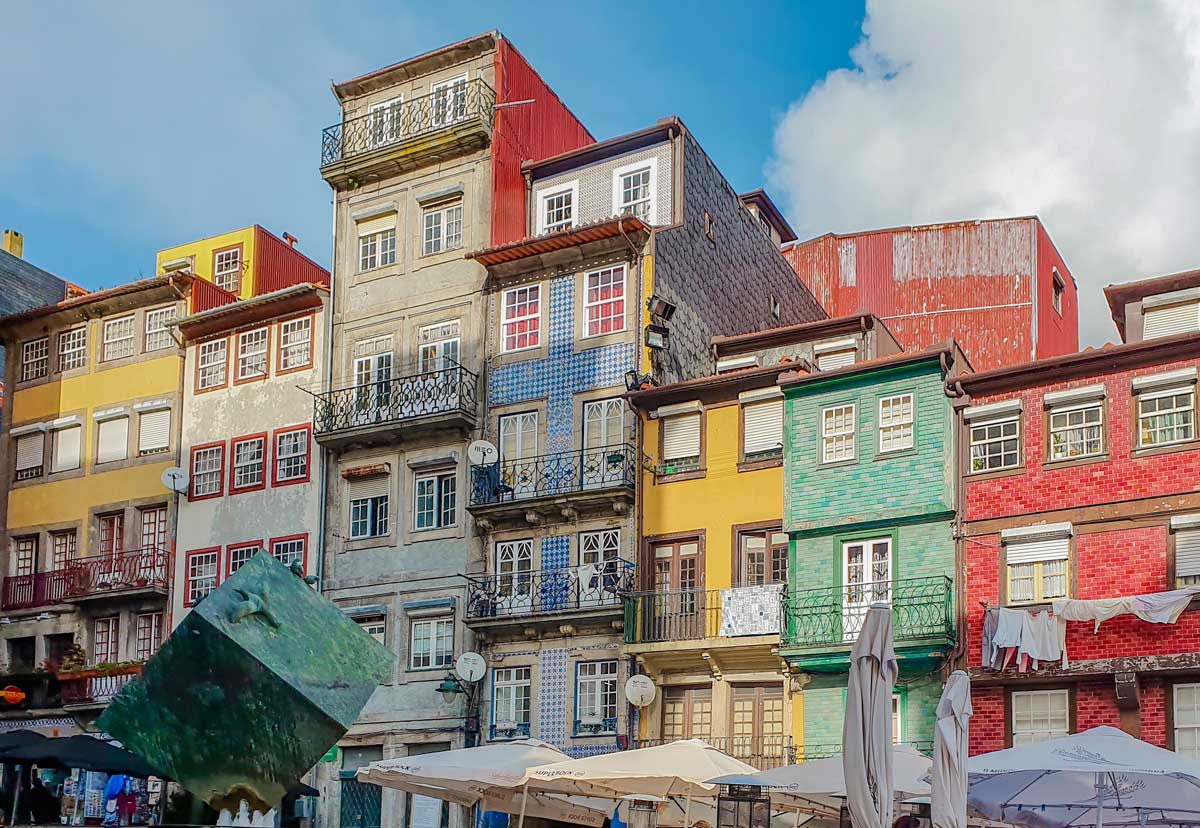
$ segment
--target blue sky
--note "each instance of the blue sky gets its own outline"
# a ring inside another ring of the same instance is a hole
[[[494,27],[508,35],[599,139],[639,128],[666,114],[680,114],[739,191],[762,186],[775,131],[788,107],[831,70],[851,66],[849,51],[860,38],[864,9],[860,3],[628,3],[508,4],[489,2],[425,3],[211,2],[200,4],[145,2],[74,4],[49,0],[8,9],[0,41],[0,77],[25,79],[8,90],[0,134],[0,225],[24,232],[28,260],[93,289],[151,274],[156,249],[254,223],[299,236],[301,250],[327,264],[331,194],[317,171],[320,129],[339,118],[328,81],[347,78]]]

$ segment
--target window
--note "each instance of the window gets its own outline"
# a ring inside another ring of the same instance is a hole
[[[217,587],[218,579],[219,549],[207,549],[190,552],[187,554],[185,605],[190,606]]]
[[[448,125],[467,117],[467,74],[453,79],[433,84],[430,91],[434,97],[434,107],[432,124],[439,127]]]
[[[100,421],[97,426],[97,452],[96,463],[100,464],[125,460],[128,453],[128,432],[129,416],[117,416]]]
[[[32,576],[37,569],[37,559],[38,537],[19,537],[13,539],[14,565],[14,576]]]
[[[523,412],[515,414],[504,415],[499,418],[499,432],[500,436],[499,459],[503,462],[511,462],[535,456],[537,451],[538,412]]]
[[[782,457],[783,441],[783,402],[780,398],[745,403],[741,408],[743,432],[743,461],[751,462]]]
[[[1036,603],[1067,597],[1070,531],[1056,531],[1022,537],[1002,535],[1007,571],[1007,604]],[[1007,530],[1016,533],[1022,530]]]
[[[82,426],[74,425],[64,428],[53,430],[53,447],[51,465],[51,473],[73,470],[80,468],[80,455]]]
[[[1061,316],[1063,297],[1065,290],[1065,282],[1055,267],[1052,271],[1052,305],[1056,313]]]
[[[98,516],[98,549],[100,556],[111,560],[120,557],[124,552],[124,516],[122,512]]]
[[[218,287],[235,294],[240,294],[241,288],[242,258],[242,251],[241,246],[214,252],[213,281]]]
[[[703,231],[705,235],[711,242],[715,242],[715,220],[711,213],[706,210],[703,215]]]
[[[831,371],[850,366],[855,364],[857,356],[857,350],[852,340],[841,347],[825,348],[818,346],[815,350],[817,367],[819,371]]]
[[[226,383],[228,339],[220,339],[203,343],[198,347],[196,390],[201,391],[224,387]]]
[[[167,550],[167,507],[165,505],[140,509],[140,549],[145,550]]]
[[[828,463],[854,459],[856,450],[855,442],[856,424],[856,406],[851,404],[822,408],[822,463]]]
[[[625,331],[626,308],[625,303],[626,268],[622,265],[591,272],[586,275],[586,293],[584,306],[585,324],[585,336],[590,337]]]
[[[789,536],[777,528],[761,530],[751,530],[739,532],[739,559],[737,569],[740,586],[752,586],[770,583],[786,583],[788,554]]]
[[[252,559],[262,548],[260,542],[253,542],[228,546],[226,550],[228,575],[231,576]]]
[[[460,321],[456,319],[421,327],[418,333],[419,359],[419,371],[425,373],[453,368],[459,365]]]
[[[52,554],[51,567],[56,570],[64,568],[77,557],[77,533],[74,529],[65,531],[50,533],[51,550]]]
[[[270,554],[289,568],[293,563],[300,563],[302,568],[306,568],[306,556],[307,534],[270,539]]]
[[[260,489],[265,486],[264,464],[265,460],[265,436],[256,436],[232,441],[232,457],[233,461],[230,492]]]
[[[585,402],[583,409],[583,443],[585,451],[610,447],[622,446],[625,442],[625,403],[622,398],[609,399]]]
[[[372,146],[378,146],[398,140],[402,136],[403,97],[399,96],[392,99],[373,104],[369,107],[370,123],[370,142]]]
[[[1103,430],[1103,402],[1090,402],[1086,404],[1051,409],[1049,416],[1049,461],[1068,460],[1102,454],[1104,449]]]
[[[576,716],[576,733],[615,733],[617,713],[617,685],[618,663],[615,659],[606,661],[580,662],[576,663],[576,686],[575,690]]]
[[[132,315],[106,321],[103,328],[103,360],[107,361],[132,356],[135,352],[135,317]]]
[[[350,527],[349,537],[353,540],[384,536],[388,534],[389,526],[389,485],[390,477],[386,475],[377,475],[370,477],[353,480],[349,485]]]
[[[456,524],[456,471],[417,476],[415,482],[414,529],[423,530],[450,527]]]
[[[1070,733],[1069,691],[1065,689],[1012,692],[1011,697],[1012,719],[1012,742],[1014,747],[1064,737]]]
[[[1143,339],[1152,339],[1200,331],[1200,303],[1194,300],[1178,302],[1178,294],[1161,295],[1145,297],[1142,302],[1143,312]]]
[[[666,688],[663,696],[662,725],[662,736],[665,741],[693,738],[708,739],[712,734],[713,708],[711,687],[697,687],[695,688]]]
[[[787,734],[791,729],[785,727],[783,686],[776,684],[762,686],[732,686],[730,725],[731,735],[728,753],[747,762],[770,763],[766,766],[786,763]]]
[[[192,452],[192,479],[190,499],[222,495],[223,484],[224,444],[203,447],[193,447]]]
[[[58,348],[58,371],[66,371],[87,366],[88,357],[87,350],[87,327],[81,327],[59,333]]]
[[[22,364],[21,381],[29,381],[47,376],[49,361],[49,341],[47,337],[43,337],[31,341],[25,342],[22,347]]]
[[[268,357],[269,329],[263,328],[238,334],[238,340],[237,381],[247,381],[266,378],[268,370]]]
[[[410,631],[410,668],[415,670],[446,667],[452,665],[454,658],[453,633],[453,620],[449,617],[426,620],[412,620]]]
[[[1174,738],[1173,742],[1175,751],[1192,759],[1200,759],[1200,683],[1174,684],[1172,688]]]
[[[144,411],[139,414],[138,455],[147,455],[165,452],[169,450],[171,418],[171,411],[168,407],[151,411]]]
[[[95,619],[93,630],[93,656],[94,664],[114,663],[119,661],[119,616],[104,618]]]
[[[614,191],[613,195],[614,213],[620,215],[627,214],[632,215],[648,224],[652,223],[655,217],[654,203],[655,169],[649,162],[621,167],[614,172]]]
[[[358,619],[356,620],[362,630],[376,640],[381,644],[386,644],[386,620],[384,616],[372,616]]]
[[[136,626],[135,659],[141,661],[147,660],[157,652],[161,644],[162,612],[153,613],[144,613],[136,615]]]
[[[570,186],[541,194],[541,210],[539,216],[539,233],[549,233],[572,228],[575,224],[575,202],[577,187],[573,182]]]
[[[502,329],[503,352],[512,352],[537,347],[540,343],[540,284],[506,290],[502,297],[502,310],[503,314]]]
[[[426,256],[462,247],[463,240],[463,206],[461,201],[453,204],[427,209],[423,212],[423,242],[422,253]]]
[[[279,327],[279,352],[277,358],[279,372],[295,371],[312,366],[312,334],[313,316],[306,316],[282,322]]]
[[[663,474],[670,474],[698,470],[701,462],[701,413],[692,413],[664,418],[661,422],[662,436],[662,456],[664,467]]]
[[[1173,531],[1175,588],[1180,588],[1200,585],[1200,527],[1191,529],[1177,529]]]
[[[359,248],[359,272],[365,272],[394,264],[396,260],[396,230],[392,227],[363,235],[360,225]],[[393,221],[395,216],[391,216],[388,221]]]
[[[514,596],[528,598],[532,568],[532,556],[533,542],[529,538],[520,540],[497,542],[495,546],[496,570],[499,577],[499,588],[502,595],[509,598]]]
[[[306,482],[309,478],[309,456],[310,436],[309,427],[281,431],[275,433],[274,485],[289,483]]]
[[[530,721],[530,679],[531,671],[529,667],[493,669],[493,725],[498,732],[513,731],[517,725],[528,725]]]
[[[597,565],[619,559],[621,546],[620,539],[620,528],[579,533],[579,561],[581,565]]]
[[[1195,387],[1176,387],[1162,390],[1140,393],[1137,398],[1138,416],[1138,448],[1148,448],[1191,441],[1195,436]]]
[[[1014,468],[1021,463],[1019,442],[1020,426],[1020,419],[1019,415],[970,424],[970,473],[979,473]]]
[[[176,318],[176,310],[174,306],[146,311],[145,320],[145,340],[144,347],[146,352],[154,351],[173,347],[175,343],[166,324]]]
[[[25,480],[42,476],[44,463],[44,454],[45,434],[40,431],[21,435],[15,438],[16,447],[15,480]]]
[[[846,640],[854,640],[861,629],[871,602],[890,601],[892,584],[892,541],[890,537],[882,537],[843,542],[843,632]]]
[[[879,449],[880,453],[911,449],[914,444],[914,394],[909,393],[879,399]]]
[[[899,744],[903,742],[904,738],[904,721],[903,712],[904,706],[902,696],[898,693],[894,693],[892,697],[892,740],[893,744]]]

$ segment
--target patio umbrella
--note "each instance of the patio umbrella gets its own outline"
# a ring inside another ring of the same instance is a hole
[[[43,741],[47,738],[41,734],[31,730],[25,729],[14,729],[0,734],[0,752],[10,749],[24,747],[39,742]]]
[[[892,698],[898,673],[898,666],[893,647],[891,606],[877,601],[869,608],[851,653],[843,734],[843,765],[847,804],[854,828],[891,828],[893,813],[893,755],[891,713]]]
[[[1033,828],[1061,828],[1081,826],[1104,828],[1139,825],[1200,824],[1200,763],[1135,738],[1115,728],[1102,726],[1075,735],[976,756],[968,760],[968,803],[985,818]]]
[[[71,768],[140,777],[155,776],[166,778],[138,756],[122,748],[86,734],[67,737],[47,738],[0,752],[0,761],[18,762],[65,768]]]
[[[933,828],[967,828],[966,804],[967,790],[966,767],[969,749],[968,736],[969,721],[972,711],[969,677],[960,669],[950,675],[936,710],[936,721],[933,772],[931,778],[931,819]]]

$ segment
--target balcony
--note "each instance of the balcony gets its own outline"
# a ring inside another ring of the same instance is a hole
[[[314,423],[315,439],[324,446],[338,447],[357,442],[389,441],[403,434],[410,436],[418,432],[450,428],[471,429],[476,419],[478,376],[462,367],[456,366],[347,387],[316,395],[314,402]]]
[[[321,174],[334,187],[350,186],[370,179],[400,173],[433,162],[479,150],[490,144],[496,94],[486,82],[478,79],[393,104],[325,128],[322,133]]]
[[[494,528],[498,521],[515,519],[519,523],[538,524],[551,517],[573,520],[586,513],[590,516],[625,514],[631,506],[637,471],[637,451],[632,445],[620,444],[471,466],[471,488],[469,509],[486,528]]]
[[[893,634],[898,659],[924,659],[941,657],[955,638],[952,581],[946,576],[927,577],[801,590],[784,595],[782,599],[782,652],[793,665],[810,670],[844,670],[847,666],[847,656],[862,626],[871,602],[888,601],[893,608]]]
[[[757,736],[698,737],[721,751],[761,770],[766,770],[791,764],[795,753],[790,736],[781,735]],[[641,748],[657,746],[676,741],[675,739],[646,739],[634,741],[633,748]]]
[[[15,702],[6,702],[3,707],[4,712],[57,708],[61,706],[61,689],[60,682],[54,674],[40,669],[34,670],[28,664],[4,674],[0,674],[0,687],[16,687],[24,694],[24,698]]]
[[[118,694],[125,685],[143,674],[144,662],[132,662],[121,664],[103,664],[70,671],[60,671],[58,678],[61,688],[63,706],[69,708],[105,706]]]
[[[799,759],[821,759],[841,755],[843,751],[843,745],[840,741],[836,743],[806,743],[793,749]],[[907,741],[894,743],[898,746],[903,745],[911,748],[926,756],[932,756],[934,742],[930,741]]]
[[[517,629],[558,626],[568,617],[577,620],[591,618],[610,623],[613,617],[620,617],[623,596],[633,585],[634,564],[620,559],[612,559],[599,564],[550,570],[468,578],[466,623],[473,628],[499,629],[504,628]]]
[[[68,581],[66,568],[45,572],[5,577],[0,595],[0,611],[11,611],[36,608],[61,603],[64,599]]]
[[[169,552],[157,549],[127,551],[116,555],[91,555],[72,561],[66,567],[39,573],[6,577],[0,592],[0,610],[11,611],[35,608],[69,602],[79,602],[102,598],[149,592],[166,595],[168,586]]]

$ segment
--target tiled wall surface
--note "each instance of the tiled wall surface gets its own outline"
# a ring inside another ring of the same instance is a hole
[[[617,169],[648,160],[654,165],[655,185],[655,215],[651,218],[654,225],[663,226],[671,223],[673,196],[671,161],[671,143],[663,143],[578,168],[535,182],[533,186],[534,198],[534,213],[531,217],[530,235],[537,234],[537,211],[540,206],[538,195],[574,181],[578,184],[579,203],[576,224],[588,224],[615,215],[613,198],[614,174]]]

